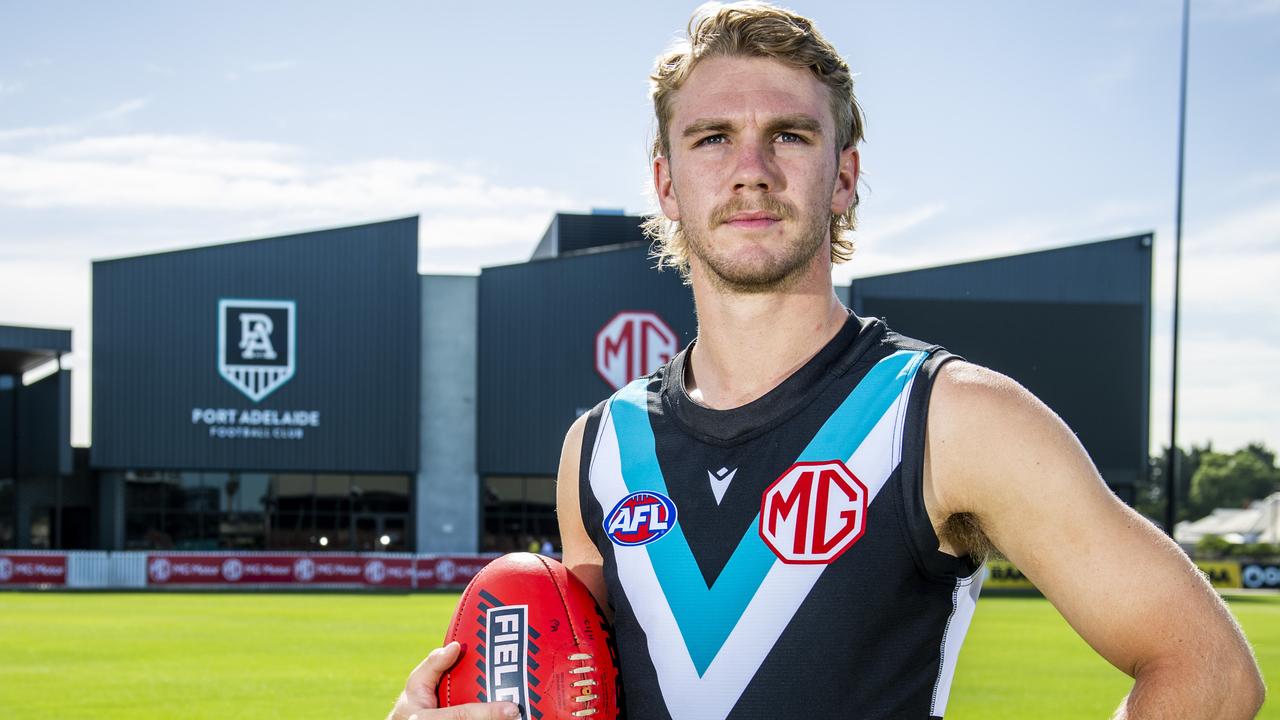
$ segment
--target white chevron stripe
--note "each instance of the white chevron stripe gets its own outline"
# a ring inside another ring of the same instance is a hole
[[[699,678],[644,546],[613,546],[620,582],[647,640],[649,651],[671,720],[715,720],[727,716],[827,565],[791,565],[776,560],[743,614],[703,676]],[[900,461],[902,429],[914,376],[845,464],[868,487],[870,504]],[[609,403],[600,424],[598,445],[590,467],[590,482],[598,504],[607,511],[628,494],[621,472],[620,455]]]
[[[946,627],[941,647],[942,661],[934,687],[931,716],[938,717],[944,716],[960,650],[976,608],[976,604],[982,584],[985,566],[981,566],[967,578],[957,578],[956,587],[953,593],[953,610]]]

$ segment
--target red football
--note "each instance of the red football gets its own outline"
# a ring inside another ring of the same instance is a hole
[[[493,560],[471,580],[460,599],[444,642],[459,641],[463,654],[437,687],[440,707],[491,701],[509,701],[521,706],[523,720],[566,720],[589,717],[593,720],[616,720],[619,716],[617,690],[617,666],[607,622],[587,587],[556,560],[532,553],[512,553]]]

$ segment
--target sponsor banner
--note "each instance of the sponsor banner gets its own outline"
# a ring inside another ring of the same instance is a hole
[[[353,555],[318,555],[220,554],[152,554],[147,555],[147,578],[149,586],[184,585],[346,585],[360,587],[414,588],[414,558],[373,557]]]
[[[1237,561],[1195,561],[1196,565],[1215,588],[1238,588],[1242,587],[1241,563]]]
[[[1020,589],[1034,589],[1034,585],[1011,563],[1007,560],[994,558],[986,560],[986,568],[983,588]]]
[[[444,589],[465,587],[476,574],[497,556],[458,555],[460,556],[441,556],[416,559],[416,589]]]
[[[1215,588],[1267,587],[1280,588],[1280,566],[1276,565],[1241,564],[1237,561],[1195,561],[1196,565]],[[987,573],[984,583],[984,588],[1000,588],[1033,589],[1034,585],[1009,561],[1001,559],[992,559],[987,562]],[[1267,568],[1271,569],[1271,579],[1274,584],[1267,585]],[[1249,585],[1251,579],[1264,584]],[[1259,569],[1250,571],[1251,566]]]
[[[1280,589],[1280,563],[1268,563],[1246,562],[1241,564],[1240,574],[1243,587],[1253,589]]]
[[[64,554],[29,554],[0,552],[0,586],[25,585],[65,585],[67,574],[67,560]]]

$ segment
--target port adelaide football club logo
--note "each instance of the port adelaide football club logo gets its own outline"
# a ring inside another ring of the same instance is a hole
[[[632,493],[623,498],[606,517],[603,528],[614,544],[624,546],[633,546],[644,545],[659,540],[674,528],[677,519],[675,503],[668,497],[658,492],[643,491]]]
[[[296,359],[296,307],[294,301],[270,300],[222,299],[218,306],[218,368],[220,375],[254,402],[258,402],[290,380],[294,376]]]

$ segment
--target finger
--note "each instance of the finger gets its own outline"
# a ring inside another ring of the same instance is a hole
[[[435,708],[437,687],[443,674],[456,663],[461,653],[461,645],[455,641],[441,648],[434,649],[415,669],[410,675],[406,685],[406,694],[423,708]]]
[[[517,706],[508,702],[497,703],[474,703],[439,709],[422,710],[410,716],[408,720],[517,720],[522,716]]]

